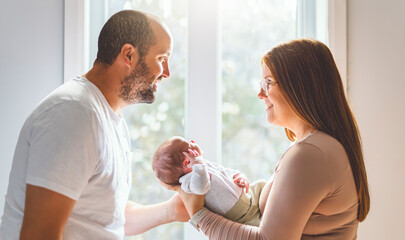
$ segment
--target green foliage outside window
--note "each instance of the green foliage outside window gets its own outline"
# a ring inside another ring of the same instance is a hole
[[[258,0],[254,1],[248,0],[222,0],[222,7],[222,79],[222,107],[223,111],[222,120],[222,164],[228,167],[240,170],[245,173],[251,182],[260,179],[269,179],[274,171],[275,164],[290,144],[285,135],[283,129],[277,126],[272,126],[267,122],[264,102],[257,97],[260,87],[261,70],[260,59],[266,52],[279,43],[295,37],[295,0]]]

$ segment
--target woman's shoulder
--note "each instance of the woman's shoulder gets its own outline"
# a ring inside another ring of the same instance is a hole
[[[321,131],[317,131],[303,140],[297,143],[287,151],[285,155],[286,161],[291,161],[302,165],[304,161],[306,165],[318,166],[322,166],[330,171],[335,173],[331,175],[338,175],[342,174],[347,171],[348,168],[350,168],[350,164],[345,150],[342,144],[336,139],[328,134]]]
[[[327,155],[332,151],[334,152],[339,151],[343,153],[344,152],[345,153],[344,147],[342,145],[338,140],[326,133],[319,130],[311,134],[303,140],[299,142],[297,142],[297,145],[303,145],[312,146],[312,147],[317,149]]]
[[[282,173],[290,177],[293,176],[298,179],[305,179],[309,178],[316,182],[321,182],[325,193],[330,193],[336,188],[336,176],[344,172],[347,167],[348,161],[345,161],[346,155],[344,149],[336,139],[323,132],[317,131],[301,141],[296,142],[283,156],[276,169],[276,172]]]
[[[325,152],[322,146],[311,141],[308,141],[308,139],[304,139],[303,141],[298,141],[285,152],[280,162],[280,163],[285,162],[294,162],[298,161],[302,163],[304,161],[305,161],[307,165],[309,162],[313,162],[314,164],[324,158]]]
[[[316,131],[306,139],[304,141],[311,143],[320,143],[335,144],[339,144],[340,146],[340,142],[337,139],[330,135],[322,131],[318,130]]]
[[[282,157],[282,161],[303,161],[314,164],[320,164],[320,162],[329,163],[336,158],[346,158],[346,153],[343,147],[338,140],[327,134],[321,131],[317,131],[312,133],[302,140],[295,143]]]
[[[282,179],[289,179],[288,182],[296,184],[293,186],[301,186],[305,188],[309,186],[313,189],[314,186],[325,195],[331,192],[333,188],[331,173],[330,160],[327,156],[327,153],[323,147],[310,140],[318,133],[316,133],[308,137],[302,141],[296,142],[283,156],[275,170],[276,176],[275,178]]]

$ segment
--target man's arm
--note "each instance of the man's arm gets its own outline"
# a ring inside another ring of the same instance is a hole
[[[20,234],[20,240],[29,239],[33,240],[38,239],[63,239],[63,230],[70,214],[76,202],[76,201],[63,195],[48,189],[28,184],[26,185],[26,194],[24,214],[22,226]]]
[[[167,201],[161,203],[150,205],[141,205],[131,201],[128,201],[125,212],[126,221],[125,224],[125,235],[135,235],[140,234],[160,225],[176,221],[187,222],[190,218],[179,195],[175,194],[172,198]]]

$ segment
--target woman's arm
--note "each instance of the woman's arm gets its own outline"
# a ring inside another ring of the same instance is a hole
[[[178,194],[175,194],[172,198],[165,202],[160,203],[152,205],[141,205],[131,201],[128,201],[125,212],[126,221],[125,224],[125,235],[135,235],[140,234],[160,225],[176,221],[180,221],[185,222],[189,220],[189,217],[183,203]]]
[[[225,240],[259,239],[300,239],[309,218],[318,204],[328,193],[331,189],[331,179],[327,161],[321,151],[312,145],[304,143],[298,143],[286,153],[275,171],[275,175],[263,215],[261,225],[258,227],[249,226],[233,222],[223,217],[209,211],[200,218],[198,225],[205,234],[211,239]],[[187,195],[180,194],[185,203],[189,214],[192,215],[202,208],[200,200],[192,198],[187,198]]]

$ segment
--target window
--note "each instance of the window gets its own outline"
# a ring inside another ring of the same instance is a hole
[[[156,99],[152,106],[148,104],[139,104],[125,108],[123,112],[130,132],[133,155],[132,170],[133,187],[131,191],[129,199],[142,204],[154,204],[168,199],[174,194],[160,186],[151,167],[152,156],[159,145],[168,138],[175,135],[184,136],[185,96],[186,58],[186,27],[187,21],[186,16],[187,0],[170,0],[158,1],[136,0],[132,1],[122,0],[109,1],[89,0],[86,3],[85,13],[87,13],[85,20],[88,34],[86,42],[88,57],[85,61],[88,70],[92,66],[97,54],[97,41],[100,30],[108,18],[115,13],[124,9],[134,9],[151,13],[162,19],[172,32],[175,37],[172,56],[170,60],[171,76],[168,80],[163,80],[159,87]],[[161,226],[139,236],[126,237],[130,240],[157,239],[183,239],[183,223],[174,223],[173,224]]]
[[[341,13],[345,13],[345,1],[331,0],[208,0],[202,1],[186,0],[73,0],[65,2],[65,81],[79,73],[86,72],[92,65],[96,57],[98,35],[105,21],[114,13],[123,9],[134,9],[149,12],[161,18],[168,26],[174,36],[174,50],[170,63],[172,77],[160,84],[154,105],[135,105],[125,109],[124,114],[130,129],[134,158],[132,163],[133,173],[133,189],[129,198],[142,204],[153,204],[167,199],[173,194],[159,185],[151,168],[151,159],[155,150],[165,139],[174,135],[180,135],[194,140],[200,144],[207,159],[219,162],[228,167],[243,171],[251,181],[270,177],[277,162],[290,143],[286,138],[283,129],[267,124],[263,102],[257,98],[261,74],[260,65],[260,58],[276,44],[301,36],[317,38],[325,43],[329,42],[339,50],[346,49],[337,44],[336,38],[328,39],[326,13],[328,6],[325,2],[338,9],[339,13],[332,11],[332,27],[341,25]],[[207,239],[187,224],[175,223],[158,227],[142,235],[126,238],[131,240],[152,239]],[[329,36],[341,37],[346,30],[338,27],[339,31],[329,32]],[[345,67],[345,54],[342,58]]]
[[[296,30],[296,0],[277,0],[257,1],[235,0],[224,0],[221,7],[222,23],[222,163],[226,166],[243,171],[251,182],[261,179],[268,179],[273,172],[276,163],[290,144],[284,134],[284,130],[279,127],[269,125],[266,119],[266,115],[263,101],[258,99],[257,95],[260,88],[261,71],[260,60],[262,56],[274,46],[281,42],[295,38]]]
[[[133,187],[130,195],[130,199],[143,204],[148,204],[160,202],[168,199],[174,194],[159,185],[151,166],[152,156],[159,145],[168,138],[175,135],[184,136],[185,95],[186,57],[186,0],[144,1],[122,1],[124,4],[124,8],[129,8],[136,9],[148,12],[160,17],[171,30],[173,35],[175,36],[172,56],[170,60],[171,76],[168,80],[163,80],[158,89],[155,102],[151,105],[140,104],[125,108],[124,115],[130,131],[132,142],[132,149],[135,154],[132,163],[133,177]],[[126,238],[131,240],[156,239],[168,240],[175,239],[183,239],[183,223],[171,223],[173,224],[161,226],[139,236]],[[114,9],[110,13],[110,15],[122,9]]]

